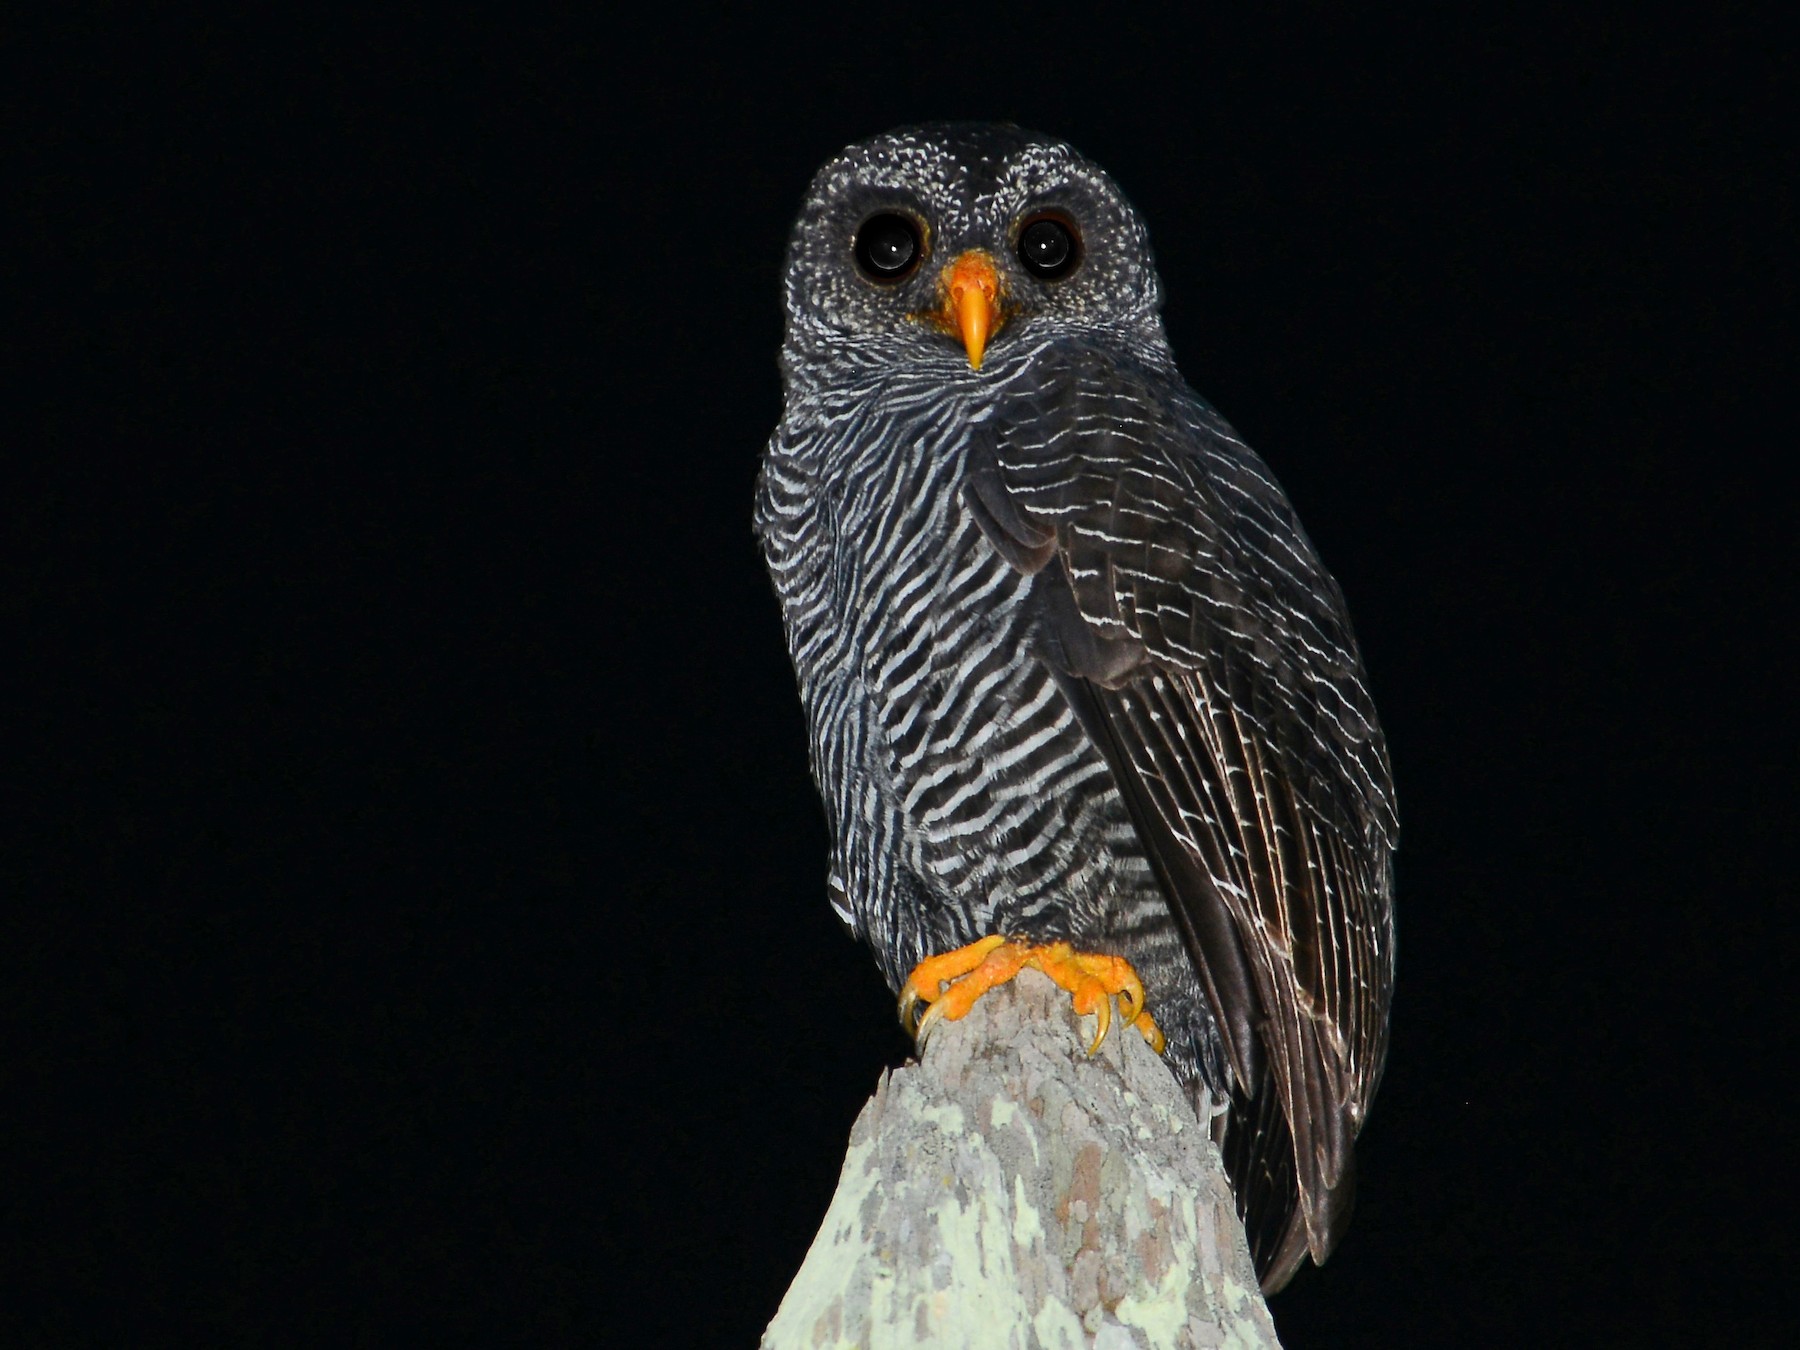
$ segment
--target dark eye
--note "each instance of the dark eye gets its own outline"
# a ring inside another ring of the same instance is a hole
[[[1079,245],[1073,229],[1069,224],[1055,217],[1041,217],[1026,224],[1020,234],[1017,247],[1019,259],[1029,273],[1043,280],[1053,280],[1065,276],[1072,271],[1079,260]]]
[[[919,260],[922,250],[918,225],[907,216],[891,213],[874,216],[862,224],[855,237],[854,254],[858,266],[869,279],[885,282],[899,281],[910,274]]]

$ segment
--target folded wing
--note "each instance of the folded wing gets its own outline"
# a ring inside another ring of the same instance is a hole
[[[1394,958],[1390,861],[1397,830],[1387,756],[1341,596],[1267,469],[1173,374],[1072,345],[1033,364],[1041,382],[1007,401],[1012,411],[975,443],[964,498],[997,551],[1037,581],[1042,655],[1109,765],[1168,898],[1219,1024],[1235,1086],[1222,1142],[1266,1288],[1279,1288],[1308,1253],[1322,1262],[1341,1232],[1354,1190],[1352,1147],[1382,1069]]]

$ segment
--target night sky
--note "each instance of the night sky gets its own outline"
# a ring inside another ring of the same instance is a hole
[[[908,1047],[870,957],[840,930],[825,901],[826,838],[776,607],[748,526],[754,474],[778,407],[784,235],[813,169],[846,142],[914,120],[1002,118],[1065,137],[1109,170],[1150,224],[1181,369],[1272,466],[1348,598],[1391,747],[1401,807],[1399,979],[1387,1076],[1361,1144],[1360,1209],[1339,1252],[1272,1304],[1287,1346],[1772,1343],[1771,1308],[1791,1277],[1794,944],[1791,488],[1792,156],[1776,153],[1776,44],[1759,23],[1712,14],[1688,29],[1540,4],[1406,18],[1211,17],[1183,31],[1031,5],[988,16],[854,6],[791,32],[765,18],[491,23],[356,16],[43,34],[24,85],[19,316],[6,333],[13,487],[5,493],[11,726],[0,988],[7,1009],[4,1300],[6,1343],[754,1345],[819,1225],[856,1112]]]

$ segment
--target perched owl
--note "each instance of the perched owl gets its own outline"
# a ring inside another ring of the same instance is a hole
[[[1391,866],[1398,828],[1387,755],[1342,597],[1269,470],[1178,374],[1160,319],[1161,290],[1143,223],[1107,175],[1066,145],[1009,126],[944,124],[908,128],[852,146],[818,172],[792,233],[785,283],[784,411],[762,464],[755,513],[810,728],[811,761],[833,837],[829,892],[838,915],[871,949],[909,1017],[960,1016],[981,992],[1030,964],[1051,974],[1106,1026],[1114,1008],[1163,1051],[1220,1143],[1265,1290],[1280,1289],[1307,1255],[1323,1262],[1346,1226],[1354,1190],[1353,1146],[1382,1070],[1395,956]]]

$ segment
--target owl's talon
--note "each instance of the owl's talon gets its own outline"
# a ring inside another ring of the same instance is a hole
[[[1112,955],[1076,952],[1068,942],[1034,945],[1010,941],[992,934],[968,946],[924,960],[910,973],[897,1002],[901,1022],[922,1050],[933,1029],[941,1022],[961,1020],[986,991],[1008,981],[1027,965],[1042,972],[1071,994],[1075,1013],[1097,1018],[1096,1034],[1088,1048],[1089,1056],[1099,1053],[1113,1026],[1112,999],[1117,996],[1123,1022],[1136,1028],[1160,1055],[1164,1047],[1162,1034],[1145,1010],[1146,1000],[1141,980],[1126,959]]]
[[[998,935],[991,935],[964,947],[923,960],[911,972],[901,991],[898,1010],[902,1026],[922,1046],[932,1014],[945,994],[944,985],[954,983],[970,972],[979,968],[987,957],[1004,943],[1005,939]],[[953,1020],[963,1015],[965,1008],[951,1014]]]

